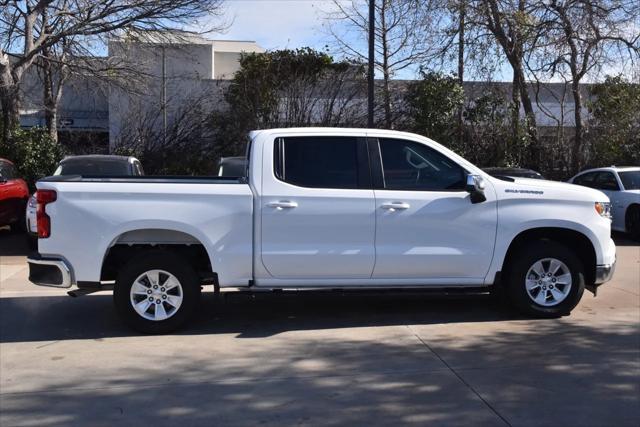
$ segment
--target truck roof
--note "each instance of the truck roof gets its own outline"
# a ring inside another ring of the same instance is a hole
[[[294,128],[280,128],[256,130],[250,132],[250,137],[253,138],[259,134],[270,134],[275,133],[279,134],[286,133],[297,133],[323,135],[342,134],[340,135],[349,134],[372,134],[391,137],[404,135],[408,137],[412,137],[419,136],[428,139],[429,138],[411,133],[394,130],[377,129],[369,128],[350,128],[328,127],[298,127]]]

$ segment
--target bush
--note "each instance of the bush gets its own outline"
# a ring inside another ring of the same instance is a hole
[[[416,133],[424,135],[446,146],[459,150],[463,147],[454,147],[456,134],[458,130],[457,113],[464,103],[464,90],[455,77],[441,73],[422,70],[420,79],[410,83],[407,90],[406,99],[408,106],[408,112],[411,123],[411,130]]]
[[[51,175],[54,171],[64,154],[62,147],[50,138],[46,130],[41,128],[33,128],[29,129],[19,129],[15,131],[13,141],[9,144],[3,144],[0,148],[0,156],[11,160],[16,166],[19,176],[23,178],[28,184],[31,191],[35,191],[35,182],[40,178]]]

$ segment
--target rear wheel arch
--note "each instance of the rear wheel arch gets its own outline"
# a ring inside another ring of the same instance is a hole
[[[101,268],[100,281],[110,281],[115,280],[120,270],[132,259],[147,252],[160,250],[172,252],[184,258],[197,273],[203,284],[217,284],[217,275],[213,269],[207,249],[199,239],[185,232],[168,229],[141,229],[125,232],[116,237],[104,256]]]
[[[509,267],[513,264],[514,258],[517,253],[530,245],[540,241],[550,241],[558,243],[572,250],[580,260],[585,270],[585,280],[587,284],[591,284],[595,282],[596,267],[596,253],[593,245],[590,239],[584,234],[578,231],[566,228],[554,227],[542,227],[525,230],[518,234],[511,242],[504,258],[501,270],[503,274],[508,271]]]

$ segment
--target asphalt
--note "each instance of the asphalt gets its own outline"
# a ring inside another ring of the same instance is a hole
[[[28,283],[23,238],[0,229],[0,426],[99,425],[347,425],[628,426],[640,426],[640,246],[617,235],[618,265],[614,279],[601,288],[596,299],[588,292],[571,316],[550,320],[527,319],[506,310],[484,295],[455,296],[412,294],[247,294],[225,293],[219,298],[207,291],[195,322],[185,331],[171,336],[141,336],[125,328],[115,315],[110,294],[103,293],[72,299],[60,290],[39,288]]]

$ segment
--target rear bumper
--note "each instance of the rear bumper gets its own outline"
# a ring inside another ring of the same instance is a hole
[[[29,280],[36,285],[42,286],[64,288],[69,288],[74,284],[72,270],[68,263],[62,259],[48,258],[43,257],[38,254],[35,254],[28,257],[27,261],[29,266]]]
[[[611,264],[596,266],[595,284],[598,285],[602,284],[608,281],[612,278],[615,271],[616,261]]]

